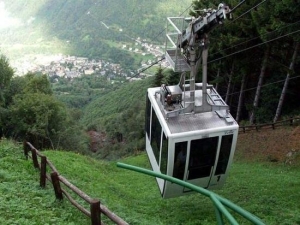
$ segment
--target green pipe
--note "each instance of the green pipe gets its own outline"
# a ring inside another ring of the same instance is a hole
[[[117,167],[119,167],[138,172],[155,177],[157,177],[162,179],[167,180],[173,183],[180,184],[178,185],[183,186],[195,191],[196,191],[210,198],[211,192],[205,189],[194,185],[183,181],[179,179],[163,174],[159,173],[153,171],[138,167],[122,163],[117,162]]]
[[[255,224],[260,225],[264,225],[266,224],[262,222],[261,219],[247,211],[243,209],[237,205],[233,203],[227,199],[220,196],[217,196],[218,198],[221,202],[223,204],[229,208],[236,212],[248,220],[253,222]]]
[[[219,200],[214,193],[211,193],[210,197],[212,201],[219,211],[221,211],[227,218],[230,222],[230,224],[234,225],[238,225],[238,223],[234,218],[222,204]]]
[[[220,211],[215,204],[214,207],[216,216],[217,224],[219,225],[223,225],[224,223],[222,215]]]
[[[170,176],[142,168],[118,162],[116,167],[118,167],[130,170],[148,175],[155,177],[157,177],[171,182],[190,189],[208,197],[214,196],[212,200],[215,203],[213,199],[218,199],[221,203],[225,205],[229,208],[235,211],[242,216],[253,223],[253,224],[260,225],[264,225],[264,223],[257,217],[226,199],[212,192],[201,187],[199,187],[189,183]],[[227,213],[225,213],[219,208],[217,209],[221,211],[222,211],[227,218],[229,219]],[[217,203],[216,207],[220,207],[218,205]],[[230,214],[227,210],[228,214]],[[231,214],[230,217],[232,217]]]

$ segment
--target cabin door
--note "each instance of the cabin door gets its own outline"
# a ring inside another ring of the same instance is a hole
[[[191,139],[189,152],[187,162],[185,177],[185,181],[196,185],[204,188],[208,187],[214,170],[216,159],[217,152],[218,148],[218,143],[219,137],[211,137],[207,138],[192,140]]]

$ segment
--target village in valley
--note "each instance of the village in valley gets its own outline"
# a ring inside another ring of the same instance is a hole
[[[104,60],[90,59],[86,57],[73,56],[60,54],[52,55],[45,55],[41,54],[35,55],[26,55],[20,59],[12,62],[16,76],[23,76],[29,72],[46,74],[50,77],[58,77],[70,79],[83,76],[91,75],[106,76],[110,79],[116,77],[122,77],[131,81],[138,80],[148,75],[140,71],[150,66],[161,58],[163,54],[162,47],[149,44],[144,40],[138,38],[133,41],[135,41],[134,45],[127,45],[123,44],[121,48],[124,51],[128,51],[134,54],[139,54],[144,57],[146,59],[141,61],[140,68],[135,71],[127,70],[123,69],[120,64]],[[164,67],[168,67],[167,62],[163,61],[159,64]]]

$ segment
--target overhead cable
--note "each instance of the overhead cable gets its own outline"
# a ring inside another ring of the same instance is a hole
[[[130,80],[132,78],[136,77],[146,70],[153,66],[157,64],[165,59],[164,55],[163,57],[150,65],[143,69],[137,73],[132,77],[128,80]]]
[[[249,39],[243,42],[237,44],[233,46],[220,50],[221,51],[225,51],[236,47],[240,45],[245,44],[251,41],[259,38],[264,37],[273,33],[284,29],[294,25],[300,23],[300,20],[298,21],[285,26],[278,28],[273,31],[266,33],[263,34],[259,36],[252,38]],[[217,54],[220,52],[217,52],[215,53],[209,55],[212,56]]]
[[[247,11],[241,15],[237,18],[231,21],[233,22],[237,20],[247,14],[251,11],[256,8],[260,5],[266,1],[268,0],[264,0],[262,1],[253,7],[251,8]]]
[[[155,39],[157,39],[158,35],[159,37],[164,31],[165,33],[166,28],[162,29],[154,38]],[[179,17],[183,15],[186,11],[192,7],[193,3],[183,11],[179,16]]]
[[[263,42],[253,46],[240,50],[230,54],[224,56],[210,61],[207,63],[210,63],[221,60],[222,59],[226,58],[233,55],[243,52],[256,47],[263,45],[268,43],[282,38],[296,33],[300,32],[300,30],[295,30],[297,31],[291,32],[289,33],[275,38],[268,41]]]
[[[257,87],[253,87],[253,88],[246,89],[242,91],[234,92],[228,95],[230,95],[241,94],[239,93],[244,92],[245,92],[257,89]],[[284,81],[287,79],[282,79],[284,80],[281,80],[269,83],[262,85],[260,86],[263,87],[271,85],[278,83],[286,82]],[[290,80],[300,78],[300,75],[298,76],[287,78]],[[224,97],[223,95],[222,97]]]
[[[162,58],[149,66],[144,69],[133,76],[134,77],[138,76],[140,73],[148,69],[154,65],[165,59],[165,58],[163,55]],[[188,10],[192,7],[193,3],[183,11],[179,16],[181,16]],[[165,28],[161,31],[159,32],[161,33],[157,33],[159,34],[155,36],[154,39],[157,39],[158,35],[159,37],[164,31],[165,33],[166,28]]]

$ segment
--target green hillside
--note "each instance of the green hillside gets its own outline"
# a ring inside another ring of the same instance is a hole
[[[154,79],[150,78],[144,80],[121,84],[118,88],[94,99],[92,102],[87,105],[83,112],[82,123],[88,130],[92,130],[100,132],[105,132],[107,135],[106,146],[102,147],[97,153],[101,159],[104,155],[108,155],[107,158],[112,159],[118,158],[121,156],[130,154],[137,150],[144,149],[144,126],[145,104],[146,94],[147,88],[152,86],[151,85]]]
[[[128,110],[136,105],[139,105],[138,111],[135,111],[135,113],[144,115],[145,105],[145,101],[147,88],[151,87],[152,78],[130,83],[120,84],[120,87],[112,91],[107,94],[100,96],[88,105],[85,110],[85,114],[83,119],[84,123],[88,126],[100,124],[104,124],[111,118],[116,117],[117,114],[121,114]]]
[[[154,178],[115,167],[117,162],[110,162],[98,161],[91,158],[70,152],[52,151],[43,152],[56,167],[58,171],[74,184],[92,197],[100,199],[103,204],[130,224],[191,224],[216,224],[214,210],[211,201],[198,194],[165,200],[160,197],[157,185]],[[74,208],[65,200],[61,203],[55,201],[54,193],[49,183],[45,190],[38,187],[39,181],[38,172],[34,170],[32,163],[23,157],[21,145],[16,145],[9,141],[1,140],[0,145],[0,161],[1,165],[0,174],[0,224],[89,224],[87,218]],[[298,175],[299,169],[277,163],[264,163],[235,161],[224,189],[216,192],[261,218],[267,224],[299,224],[300,220],[299,213],[299,180],[295,179]],[[125,163],[145,168],[149,168],[148,158],[144,153],[119,160]],[[243,219],[237,218],[242,224]]]
[[[143,150],[145,146],[144,129],[146,89],[152,85],[153,78],[132,82],[123,82],[123,77],[113,84],[109,76],[63,80],[61,86],[53,77],[51,86],[46,75],[32,74],[22,77],[13,77],[13,68],[3,66],[0,72],[0,136],[22,141],[29,138],[42,148],[52,148],[57,150],[44,152],[64,176],[92,197],[98,198],[115,213],[131,224],[215,224],[215,212],[210,200],[197,194],[168,200],[161,199],[154,178],[117,168],[116,160],[145,168],[151,167]],[[283,93],[287,93],[280,114],[282,118],[298,115],[300,111],[299,90],[300,85],[299,31],[297,27],[300,16],[297,1],[271,1],[254,8],[258,1],[250,0],[234,12],[236,19],[211,32],[210,56],[208,72],[209,83],[219,86],[218,91],[230,106],[231,113],[239,124],[260,124],[273,121]],[[0,15],[6,15],[0,22],[0,48],[9,58],[33,54],[37,59],[39,53],[62,53],[119,63],[125,72],[130,71],[143,59],[119,48],[123,45],[134,46],[134,38],[140,37],[148,42],[163,43],[165,21],[167,16],[177,16],[191,5],[191,0],[152,1],[140,0],[49,0],[11,1],[5,0],[0,3]],[[232,169],[224,189],[216,192],[259,217],[267,224],[300,224],[299,189],[299,152],[300,129],[290,125],[289,129],[276,129],[266,133],[262,128],[255,133],[240,135]],[[0,224],[89,224],[88,219],[77,211],[66,201],[56,203],[51,185],[44,190],[38,187],[39,175],[30,162],[24,159],[21,145],[0,138]],[[195,14],[208,5],[220,1],[194,1]],[[91,148],[93,141],[91,131],[100,136],[95,150]],[[164,71],[163,80],[170,78],[168,71],[161,68],[156,73]],[[229,0],[233,7],[240,1]],[[286,160],[289,153],[293,156],[291,162]],[[92,85],[93,80],[99,82],[102,86]],[[72,103],[65,107],[60,101]],[[282,85],[289,82],[286,90]],[[61,96],[55,95],[60,90]]]
[[[192,0],[186,0],[182,1],[176,0],[162,2],[158,0],[151,1],[143,0],[126,0],[122,1],[114,0],[104,0],[100,1],[92,0],[77,1],[67,0],[45,0],[41,1],[35,0],[28,1],[18,0],[14,1],[4,0],[1,5],[5,13],[4,21],[7,21],[7,26],[0,24],[0,35],[1,49],[5,51],[10,57],[15,58],[20,56],[17,54],[60,53],[69,54],[94,58],[112,59],[116,62],[122,62],[124,67],[129,65],[133,56],[127,52],[120,50],[123,44],[134,45],[133,39],[139,38],[155,41],[163,44],[164,36],[161,32],[164,28],[167,16],[179,16],[187,7],[191,5]],[[127,59],[127,63],[123,61]]]

